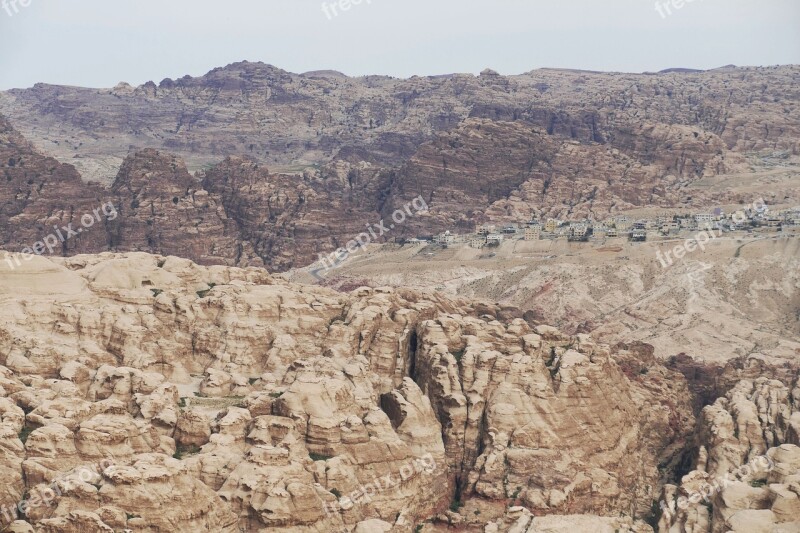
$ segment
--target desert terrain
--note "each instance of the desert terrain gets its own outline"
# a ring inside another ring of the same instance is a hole
[[[632,243],[620,238],[591,243],[543,240],[538,242],[508,241],[496,249],[475,249],[465,246],[444,249],[435,246],[409,245],[384,245],[353,257],[327,275],[323,284],[338,288],[358,286],[401,286],[517,307],[566,331],[590,333],[597,339],[610,344],[639,341],[654,345],[658,356],[664,358],[684,353],[712,362],[722,362],[735,357],[758,354],[776,362],[796,360],[800,346],[800,234],[775,234],[744,238],[723,236],[665,270],[657,258],[657,252],[679,244],[683,239],[665,239],[661,242]],[[306,269],[285,274],[290,279],[315,282]]]
[[[0,92],[0,476],[0,531],[18,533],[237,532],[340,533],[653,533],[800,533],[800,232],[791,211],[800,205],[800,67],[794,65],[633,74],[544,69],[506,77],[494,71],[401,79],[384,76],[349,77],[333,71],[297,73],[246,60],[193,76],[99,89],[43,84]],[[720,235],[666,265],[661,254],[685,245],[693,230],[666,227],[713,218]],[[316,266],[364,234],[370,244],[321,272]],[[748,212],[748,227],[732,228],[730,215],[759,201],[770,209]],[[566,235],[585,221],[598,231],[579,243]],[[521,228],[513,239],[495,234],[510,223]],[[470,243],[436,244],[458,234]]]
[[[135,254],[22,259],[23,267],[13,268],[0,261],[2,322],[0,329],[0,396],[4,528],[13,532],[158,531],[422,532],[467,531],[629,531],[722,529],[740,532],[797,530],[800,415],[796,360],[781,364],[751,352],[718,368],[687,356],[665,363],[646,343],[632,342],[610,348],[582,333],[573,336],[531,318],[517,308],[446,297],[437,291],[363,287],[347,292],[289,282],[259,268],[203,267],[183,258]]]

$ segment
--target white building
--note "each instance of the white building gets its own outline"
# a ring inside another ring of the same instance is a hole
[[[486,243],[489,245],[495,244],[498,245],[503,242],[504,238],[505,237],[501,234],[497,233],[491,233],[493,234],[488,234],[486,237]]]
[[[445,245],[453,244],[461,241],[460,235],[453,234],[449,231],[447,231],[434,237],[434,242],[438,244]]]
[[[475,248],[482,248],[486,243],[486,237],[482,235],[472,235],[468,237],[467,241],[470,247]]]

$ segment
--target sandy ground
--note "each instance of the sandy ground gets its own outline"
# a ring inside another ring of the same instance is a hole
[[[570,243],[566,241],[507,241],[498,249],[474,249],[462,246],[448,248],[386,245],[368,250],[327,275],[325,284],[346,291],[358,286],[404,286],[514,305],[534,312],[537,319],[570,331],[587,331],[608,344],[639,340],[655,345],[658,356],[667,357],[683,352],[708,360],[723,361],[740,355],[761,354],[770,359],[800,358],[800,234],[771,234],[722,236],[664,269],[655,252],[669,250],[686,239],[666,239],[660,242],[630,243],[621,238],[587,243]],[[288,272],[285,277],[302,282],[313,282],[307,271]]]

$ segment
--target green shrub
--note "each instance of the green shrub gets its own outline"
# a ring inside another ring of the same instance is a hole
[[[195,445],[191,445],[189,446],[177,446],[176,451],[173,455],[173,458],[180,460],[187,456],[195,455],[200,453],[201,449]]]
[[[650,513],[644,519],[646,523],[655,529],[657,529],[660,520],[662,515],[662,509],[660,505],[658,500],[652,500]]]
[[[29,436],[34,430],[35,429],[27,425],[25,425],[22,429],[18,435],[19,439],[21,440],[23,444],[25,444]]]

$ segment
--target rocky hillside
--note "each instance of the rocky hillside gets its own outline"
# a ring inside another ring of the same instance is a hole
[[[592,243],[574,243],[550,241],[510,241],[490,250],[454,246],[444,250],[433,247],[388,245],[348,261],[324,278],[326,286],[345,290],[358,286],[401,286],[423,291],[438,291],[449,296],[487,300],[524,309],[531,316],[572,334],[590,332],[595,339],[612,345],[640,341],[652,345],[662,360],[685,352],[704,361],[723,363],[738,356],[759,355],[778,365],[796,360],[800,354],[800,243],[796,237],[772,233],[754,236],[724,236],[665,270],[656,258],[665,245],[659,242],[631,243],[622,238]],[[307,270],[296,270],[286,275],[295,281],[313,281]]]
[[[703,367],[685,358],[668,367],[654,358],[652,348],[640,343],[609,348],[584,335],[571,336],[522,316],[518,309],[402,289],[362,288],[346,293],[285,282],[258,268],[202,267],[182,258],[134,254],[81,255],[66,259],[24,258],[16,269],[0,260],[0,429],[2,486],[0,514],[14,532],[157,531],[422,532],[647,531],[661,523],[662,531],[792,531],[797,530],[800,456],[800,386],[797,365],[774,368],[757,359],[743,358],[719,372],[715,389],[691,373]],[[697,485],[765,454],[771,467],[740,476],[709,497],[711,503],[676,507],[671,495],[690,495]],[[148,185],[132,181],[131,187],[142,192]]]
[[[39,84],[30,89],[6,91],[0,99],[0,110],[26,135],[65,159],[73,156],[96,163],[94,168],[127,155],[129,147],[167,149],[196,165],[215,162],[231,154],[249,155],[270,166],[319,163],[335,158],[357,157],[367,161],[400,164],[414,153],[422,143],[472,117],[504,122],[520,121],[537,126],[551,135],[587,143],[609,144],[620,150],[640,149],[653,160],[659,157],[657,148],[639,135],[641,123],[683,126],[720,137],[722,147],[741,152],[768,149],[798,152],[798,67],[726,68],[706,72],[646,74],[601,73],[545,69],[516,76],[501,76],[488,69],[479,76],[460,74],[405,79],[377,76],[353,78],[330,72],[295,74],[261,63],[242,62],[215,69],[203,76],[168,79],[135,87],[123,83],[112,89],[90,89]]]
[[[75,168],[39,153],[0,117],[0,175],[6,178],[0,181],[0,249],[23,251],[52,234],[56,245],[44,251],[49,255],[68,255],[112,250],[157,252],[190,258],[207,265],[270,266],[274,271],[312,263],[320,253],[338,248],[363,231],[366,223],[382,220],[376,202],[367,200],[379,193],[367,187],[359,193],[347,192],[347,186],[337,179],[307,179],[271,174],[267,168],[248,158],[228,158],[201,176],[190,175],[182,159],[153,149],[144,149],[126,158],[112,184],[83,183]],[[88,227],[83,221],[83,216],[96,219]]]
[[[391,238],[473,227],[481,219],[510,220],[532,216],[601,217],[639,207],[703,206],[715,201],[751,202],[747,177],[754,167],[781,165],[800,156],[798,66],[634,75],[548,70],[506,77],[488,70],[477,76],[459,74],[402,80],[376,76],[352,78],[329,72],[296,75],[264,64],[244,62],[213,70],[204,76],[102,90],[42,85],[0,93],[0,152],[0,171],[6,178],[0,222],[6,236],[0,244],[17,251],[43,237],[37,234],[54,220],[63,222],[103,199],[116,200],[121,222],[62,246],[62,253],[138,250],[189,257],[203,264],[264,265],[275,271],[304,266],[346,244],[369,224],[376,224],[421,194],[431,209],[426,216],[412,218],[394,230]],[[769,191],[789,200],[777,176]],[[739,185],[733,189],[725,182],[733,176]]]
[[[190,175],[182,161],[154,150],[144,150],[127,159],[111,187],[96,183],[83,183],[74,167],[39,154],[5,121],[0,118],[0,174],[6,179],[0,179],[0,249],[21,251],[51,237],[47,255],[65,255],[114,249],[133,250],[156,250],[195,258],[204,264],[249,263],[253,254],[240,239],[237,224],[228,219],[219,199],[211,196],[194,176]],[[253,264],[264,265],[260,259],[253,258]]]

